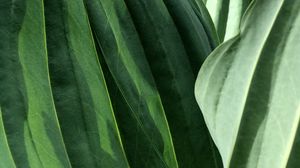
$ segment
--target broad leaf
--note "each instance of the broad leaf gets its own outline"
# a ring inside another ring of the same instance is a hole
[[[196,96],[204,115],[207,124],[214,140],[220,151],[223,161],[225,167],[257,167],[262,168],[269,167],[276,168],[289,167],[293,168],[299,166],[299,156],[300,134],[299,130],[300,108],[300,80],[299,76],[300,70],[300,30],[300,2],[292,0],[273,1],[265,0],[256,0],[248,10],[244,18],[240,34],[235,38],[223,44],[211,54],[205,62],[200,72],[196,85]]]
[[[54,98],[59,120],[61,124],[62,132],[72,167],[86,168],[101,167],[111,167],[126,168],[128,165],[122,146],[111,105],[103,74],[98,59],[84,5],[82,0],[65,1],[57,0],[46,0],[45,6],[46,14],[47,38],[49,61],[50,75]]]
[[[0,7],[0,66],[0,102],[5,131],[7,139],[12,155],[17,167],[23,167],[68,168],[70,165],[65,148],[58,123],[53,102],[48,73],[47,62],[47,58],[43,6],[43,2],[39,0],[17,0],[13,1],[9,0],[2,0]]]

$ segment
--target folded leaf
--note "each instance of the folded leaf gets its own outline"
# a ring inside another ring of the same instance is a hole
[[[220,151],[223,161],[225,167],[257,167],[261,168],[270,167],[274,168],[291,167],[297,167],[299,164],[299,142],[300,135],[299,130],[300,108],[300,91],[298,87],[300,84],[299,76],[300,70],[300,40],[300,5],[297,1],[289,0],[279,1],[255,0],[245,15],[239,36],[223,44],[208,57],[200,71],[196,85],[196,96],[212,136]]]

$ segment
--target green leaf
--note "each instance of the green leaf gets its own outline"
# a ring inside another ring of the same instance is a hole
[[[169,57],[180,57],[187,60],[189,63],[188,67],[191,67],[193,71],[187,74],[196,74],[199,70],[203,62],[210,53],[216,46],[215,42],[210,39],[208,34],[205,29],[203,24],[207,24],[200,17],[202,18],[201,11],[194,11],[199,9],[198,6],[192,6],[190,2],[185,0],[180,0],[176,1],[170,0],[157,0],[156,5],[151,5],[150,2],[145,3],[144,7],[148,12],[143,15],[138,9],[143,10],[142,7],[138,8],[136,6],[132,7],[128,4],[128,9],[133,9],[131,13],[138,27],[137,30],[150,30],[148,31],[139,31],[140,35],[147,43],[160,42],[157,46],[160,48],[155,50],[165,50],[166,56]],[[155,32],[153,38],[147,38],[144,36],[150,36],[151,31]],[[143,25],[138,25],[140,21]],[[151,58],[147,58],[151,62]],[[163,57],[162,55],[156,57]],[[157,6],[163,6],[160,8]]]
[[[59,120],[61,125],[62,132],[72,167],[88,168],[97,167],[129,167],[123,149],[111,105],[103,74],[98,59],[84,5],[82,0],[65,1],[55,0],[47,0],[45,4],[46,13],[47,41],[49,57],[50,75],[54,98]]]
[[[212,49],[215,49],[220,43],[219,37],[215,27],[212,19],[210,15],[208,10],[202,0],[189,0],[191,5],[192,6],[194,11],[203,25],[204,28],[209,39]]]
[[[9,0],[2,0],[0,7],[0,34],[1,38],[0,45],[0,103],[2,110],[2,114],[7,139],[12,155],[17,167],[69,168],[70,164],[66,152],[58,124],[52,97],[48,74],[44,19],[43,1],[37,0],[17,0],[13,1]]]
[[[257,167],[261,168],[270,167],[274,168],[291,167],[291,168],[299,166],[299,159],[300,131],[299,127],[300,111],[300,91],[298,86],[300,85],[299,75],[300,71],[300,40],[300,34],[299,30],[300,24],[300,6],[299,2],[291,0],[278,1],[258,0],[253,2],[244,17],[241,28],[240,34],[235,38],[223,44],[208,57],[200,71],[196,86],[196,95],[198,103],[203,111],[204,117],[213,138],[220,151],[223,161],[225,167]]]
[[[170,127],[179,166],[187,168],[192,167],[219,167],[215,160],[220,160],[216,150],[206,127],[200,111],[195,100],[193,93],[194,82],[196,78],[196,74],[205,58],[211,51],[211,47],[208,38],[200,20],[198,18],[192,7],[188,1],[158,0],[147,1],[141,0],[126,0],[127,6],[130,12],[140,37],[148,61],[153,75],[158,88]]]
[[[208,0],[206,4],[208,10],[212,18],[218,33],[221,42],[226,41],[237,35],[239,32],[240,23],[243,15],[252,0]]]
[[[12,156],[10,149],[8,145],[7,139],[4,126],[3,123],[1,108],[0,109],[0,150],[0,165],[1,167],[10,168],[14,168],[16,167],[13,159]]]
[[[123,139],[125,151],[131,167],[141,168],[142,167],[170,167],[174,168],[178,167],[171,137],[161,101],[152,75],[141,44],[129,13],[124,2],[120,0],[113,1],[109,0],[86,0],[91,24],[94,31],[97,42],[112,75],[116,83],[130,110],[125,110],[122,112],[117,112],[117,119]],[[121,130],[126,130],[129,128],[134,128],[128,132]]]

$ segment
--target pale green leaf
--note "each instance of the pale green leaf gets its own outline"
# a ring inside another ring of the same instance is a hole
[[[221,42],[230,39],[235,36],[239,33],[239,28],[242,17],[245,11],[249,5],[252,0],[208,0],[206,3],[207,8],[211,16],[217,30]]]
[[[203,112],[206,123],[216,144],[220,151],[223,161],[225,167],[245,167],[250,168],[254,167],[263,168],[270,167],[274,168],[295,167],[299,166],[299,145],[300,91],[298,86],[300,85],[299,75],[300,71],[300,30],[300,2],[291,0],[274,1],[264,0],[255,0],[247,11],[241,26],[241,30],[239,35],[233,39],[225,43],[215,50],[208,58],[200,71],[196,85],[196,94],[197,100]]]

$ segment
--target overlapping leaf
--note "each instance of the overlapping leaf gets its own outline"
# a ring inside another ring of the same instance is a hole
[[[60,0],[45,0],[45,4],[39,0],[4,0],[0,5],[0,38],[0,104],[2,109],[3,125],[0,121],[1,151],[1,160],[5,167],[111,167],[164,167],[168,168],[185,167],[219,167],[221,163],[216,149],[209,135],[200,111],[196,104],[193,94],[193,87],[197,72],[205,58],[220,42],[204,4],[199,0],[180,1],[162,0],[147,1],[143,0],[76,0],[72,1]],[[102,68],[109,86],[109,94],[107,90]],[[117,122],[115,120],[111,102],[115,111]],[[95,38],[98,54],[95,48],[93,34]],[[121,133],[122,141],[118,132],[118,126]],[[89,20],[93,23],[90,29]],[[98,55],[101,61],[101,66],[98,60]]]
[[[178,161],[180,167],[218,167],[218,163],[214,161],[219,159],[215,150],[214,145],[211,141],[199,109],[193,95],[193,88],[196,74],[205,58],[211,51],[212,47],[201,22],[188,1],[156,0],[152,1],[134,0],[126,0],[126,3],[133,19],[144,49],[146,56],[159,91],[166,114],[170,128]]]
[[[177,162],[174,151],[172,141],[159,94],[157,90],[148,64],[144,55],[144,52],[131,19],[124,2],[121,0],[116,1],[104,0],[87,0],[87,6],[91,20],[92,26],[95,32],[95,36],[102,53],[114,79],[130,109],[130,113],[124,114],[118,118],[119,123],[123,123],[127,120],[131,121],[130,125],[136,125],[132,131],[136,133],[122,132],[123,140],[129,161],[132,167],[177,167]],[[128,127],[128,125],[118,125],[121,127]]]
[[[68,1],[54,0],[46,0],[45,6],[46,12],[47,39],[50,71],[50,75],[55,103],[67,151],[71,161],[72,167],[88,168],[97,167],[111,167],[126,168],[128,165],[122,146],[110,101],[104,78],[98,59],[83,1],[81,0]]]

